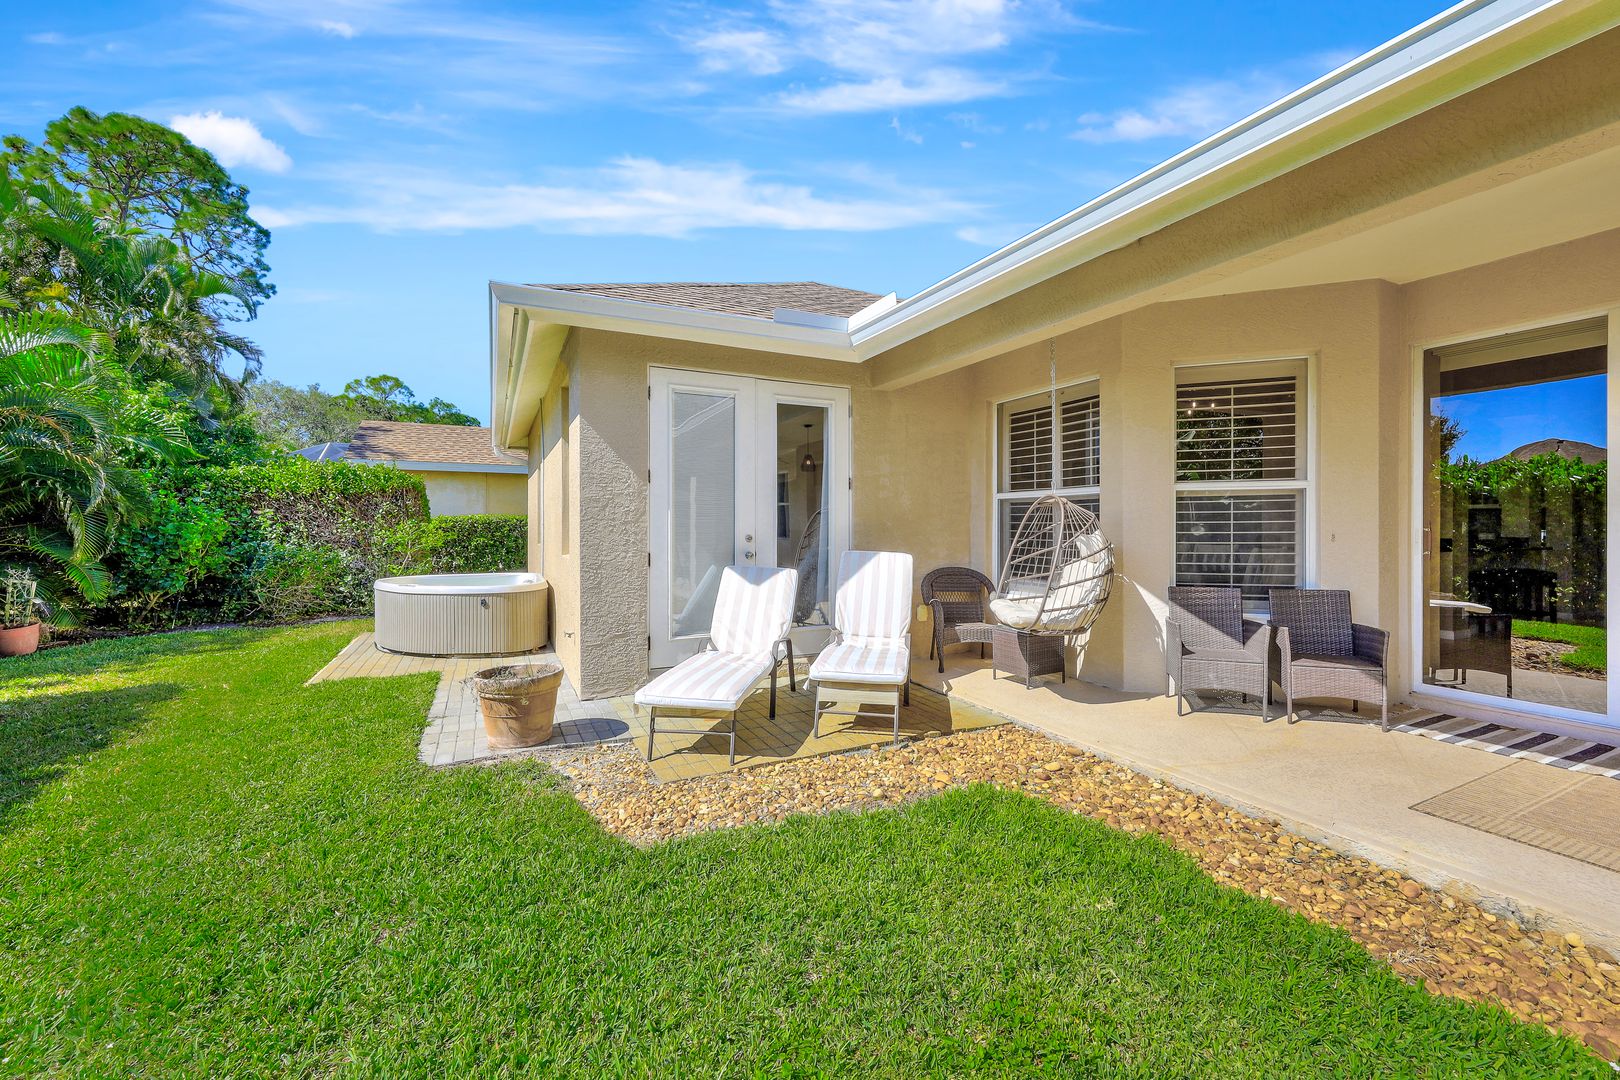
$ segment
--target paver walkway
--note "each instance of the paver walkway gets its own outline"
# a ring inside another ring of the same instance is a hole
[[[419,760],[430,766],[448,766],[621,740],[635,740],[644,753],[648,719],[629,696],[582,701],[566,678],[559,690],[554,736],[539,747],[508,751],[490,749],[469,677],[480,669],[499,665],[556,662],[551,651],[509,658],[441,658],[402,656],[377,649],[371,632],[360,634],[308,681],[439,672],[441,677],[419,748]],[[769,714],[768,689],[758,689],[738,712],[737,769],[870,747],[891,741],[892,729],[887,722],[833,718],[823,723],[821,737],[812,738],[813,701],[804,683],[802,662],[798,691],[790,691],[784,671],[778,689],[778,710],[774,720]],[[658,781],[668,781],[729,772],[727,735],[658,734],[649,769]],[[960,732],[1005,723],[1006,719],[973,704],[914,686],[910,705],[902,710],[901,738]]]

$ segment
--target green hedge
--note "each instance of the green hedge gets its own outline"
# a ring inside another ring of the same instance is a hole
[[[428,520],[426,493],[420,478],[401,470],[349,463],[314,464],[295,458],[262,465],[187,468],[150,474],[154,511],[145,525],[119,533],[107,560],[114,582],[112,600],[94,614],[97,623],[132,628],[151,628],[248,619],[282,619],[371,610],[373,579],[408,569],[395,537],[399,528]]]
[[[466,516],[442,516],[403,525],[394,531],[393,538],[403,565],[412,566],[420,573],[452,573],[517,571],[525,569],[527,562],[527,519],[522,515],[470,515]]]

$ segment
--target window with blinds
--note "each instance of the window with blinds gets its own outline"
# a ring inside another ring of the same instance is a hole
[[[1305,360],[1184,368],[1177,375],[1175,440],[1176,498],[1175,582],[1181,585],[1238,586],[1250,611],[1262,611],[1269,605],[1269,589],[1305,584],[1305,516],[1309,491],[1305,467],[1304,412]]]
[[[1051,393],[1040,393],[998,405],[996,520],[997,560],[1007,550],[1017,526],[1037,497],[1055,493],[1069,498],[1097,513],[1099,505],[1100,461],[1100,404],[1095,380],[1062,388],[1058,392],[1057,422],[1054,426]]]

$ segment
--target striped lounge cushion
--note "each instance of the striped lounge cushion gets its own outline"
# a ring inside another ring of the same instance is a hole
[[[849,551],[842,555],[836,593],[834,625],[844,639],[872,639],[898,641],[908,635],[911,613],[913,560],[910,554],[895,552]]]
[[[811,680],[866,683],[899,684],[906,682],[909,666],[909,648],[889,643],[871,645],[848,641],[824,649],[812,665],[809,673]]]
[[[637,691],[634,700],[638,705],[692,708],[711,708],[724,711],[734,711],[748,695],[754,684],[769,672],[772,662],[771,655],[747,657],[711,651],[696,654],[661,674]]]
[[[769,653],[778,641],[787,634],[792,617],[799,573],[793,568],[740,565],[726,567],[721,578],[709,636],[715,650],[721,653],[749,656]]]

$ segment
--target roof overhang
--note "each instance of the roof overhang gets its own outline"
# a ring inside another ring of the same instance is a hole
[[[463,462],[446,462],[411,459],[371,459],[345,458],[351,463],[399,468],[403,471],[422,472],[454,472],[500,474],[526,474],[528,467],[524,463],[486,464]]]
[[[521,446],[543,391],[570,327],[576,326],[860,363],[1109,252],[1118,250],[1192,215],[1620,25],[1620,5],[1610,0],[1467,0],[985,258],[902,301],[876,304],[839,327],[834,319],[758,319],[523,285],[491,283],[492,391],[497,445]]]

